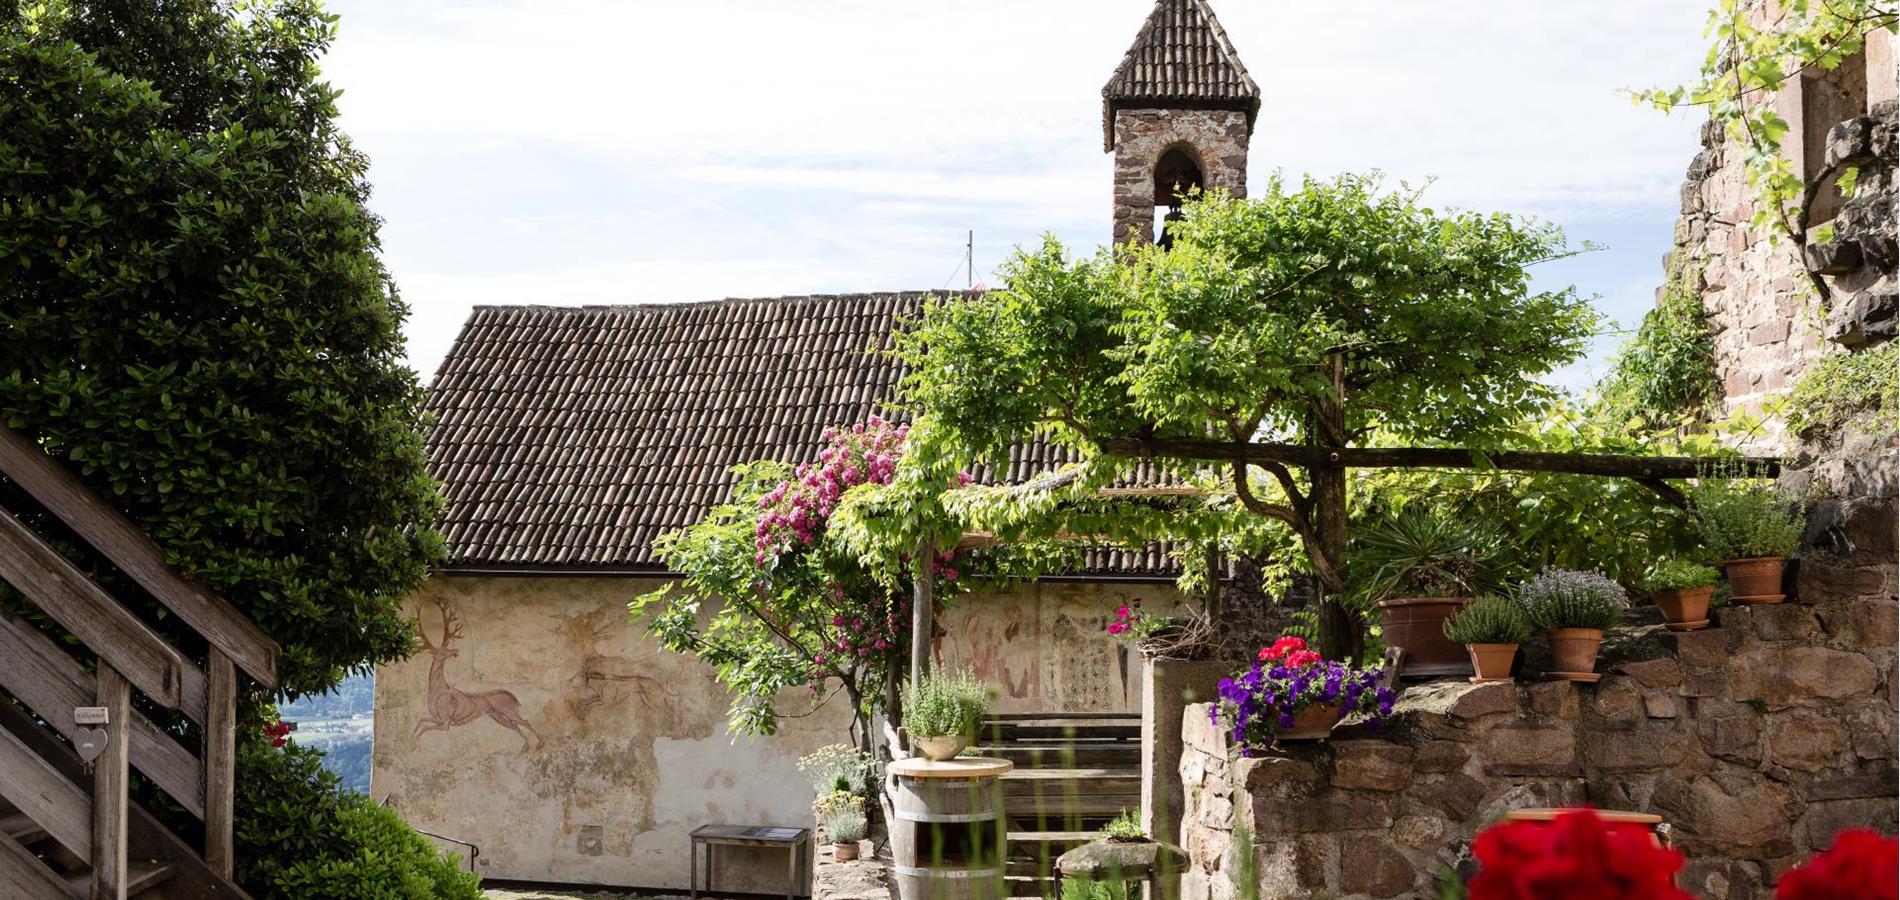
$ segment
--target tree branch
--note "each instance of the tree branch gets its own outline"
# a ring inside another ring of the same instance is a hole
[[[1265,443],[1121,438],[1096,441],[1104,453],[1127,457],[1166,458],[1263,465],[1270,463],[1302,467],[1337,466],[1348,468],[1480,468],[1628,478],[1674,478],[1723,477],[1704,469],[1716,461],[1739,461],[1745,470],[1769,478],[1779,474],[1782,461],[1775,457],[1700,457],[1506,451],[1483,453],[1483,463],[1474,458],[1475,452],[1464,448],[1364,448]]]

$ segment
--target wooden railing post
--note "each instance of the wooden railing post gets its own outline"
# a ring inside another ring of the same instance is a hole
[[[131,740],[130,683],[108,664],[100,662],[96,679],[98,705],[106,709],[106,723],[100,726],[108,737],[103,751],[93,762],[93,809],[92,900],[125,900],[127,893],[127,825],[129,748]]]
[[[235,855],[233,829],[237,683],[233,660],[215,647],[210,650],[207,677],[207,714],[204,749],[204,820],[206,831],[205,862],[216,874],[228,879],[233,877]]]

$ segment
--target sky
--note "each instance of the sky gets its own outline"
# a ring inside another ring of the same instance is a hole
[[[324,73],[341,90],[342,125],[369,156],[387,261],[409,306],[408,361],[429,380],[473,305],[642,303],[962,286],[965,237],[972,229],[979,282],[1013,250],[1048,232],[1081,249],[1110,239],[1111,159],[1102,149],[1100,89],[1135,36],[1153,0],[330,0],[342,23]],[[1686,82],[1702,57],[1703,4],[1692,0],[1364,0],[1354,3],[1213,0],[1213,6],[1264,95],[1251,149],[1249,181],[1380,169],[1393,183],[1430,184],[1433,205],[1532,215],[1606,249],[1539,268],[1539,287],[1574,285],[1626,328],[1652,305],[1701,116],[1634,107],[1620,89]],[[1620,335],[1601,335],[1587,360],[1556,374],[1558,383],[1582,388],[1600,374]]]

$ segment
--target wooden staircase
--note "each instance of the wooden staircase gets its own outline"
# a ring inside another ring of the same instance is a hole
[[[275,687],[278,646],[229,603],[165,566],[161,550],[151,539],[25,437],[0,426],[0,474],[164,607],[203,641],[203,662],[174,646],[34,531],[15,511],[0,506],[0,578],[81,644],[80,658],[24,619],[0,614],[0,895],[12,900],[249,899],[232,881],[236,701],[240,671],[266,689]],[[183,841],[128,797],[132,768],[203,824],[203,851]],[[194,749],[141,713],[131,700],[135,691],[153,706],[183,714],[204,736]],[[87,764],[76,749],[82,747],[97,754]]]
[[[1012,896],[1049,897],[1055,893],[1054,862],[1064,851],[1096,838],[1101,827],[1124,811],[1137,812],[1140,806],[1140,715],[1135,713],[1031,713],[993,716],[985,722],[977,754],[1010,759],[1018,768],[1002,777],[1008,819],[1006,876]]]

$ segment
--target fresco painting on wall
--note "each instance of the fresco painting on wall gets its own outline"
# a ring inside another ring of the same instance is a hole
[[[651,728],[658,733],[672,734],[680,729],[672,691],[664,681],[644,673],[656,669],[652,660],[637,660],[603,650],[603,646],[617,649],[634,644],[623,633],[630,627],[625,613],[616,607],[603,610],[595,610],[568,620],[564,627],[572,643],[586,648],[577,673],[570,681],[577,689],[568,702],[576,719],[585,723],[590,714],[603,707],[620,708],[635,704],[642,712],[659,719]]]
[[[423,648],[431,657],[427,694],[427,717],[418,723],[412,735],[412,745],[420,746],[421,736],[428,731],[446,730],[486,717],[516,733],[522,740],[521,753],[541,749],[545,742],[521,713],[519,700],[512,692],[505,690],[467,692],[450,685],[446,676],[446,662],[460,655],[451,642],[465,636],[456,613],[446,599],[437,598],[435,604],[441,613],[442,632],[439,644],[431,641],[426,632],[420,612],[415,619],[415,631]]]

